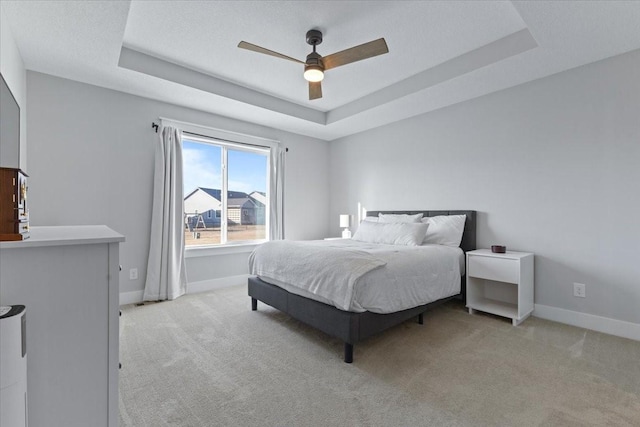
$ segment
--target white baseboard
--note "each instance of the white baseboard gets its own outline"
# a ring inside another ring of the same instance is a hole
[[[144,290],[139,290],[141,291],[121,292],[119,295],[119,306],[130,304],[141,303],[143,300]]]
[[[209,291],[217,289],[220,289],[243,284],[246,284],[249,276],[247,273],[242,275],[230,276],[228,277],[188,283],[187,286],[187,293],[190,294]]]
[[[187,283],[187,294],[203,292],[230,287],[247,283],[248,274],[246,274],[195,282]],[[139,303],[143,302],[144,290],[139,291],[121,292],[119,296],[119,305],[123,305]]]
[[[640,324],[573,311],[554,307],[536,304],[534,309],[533,316],[600,332],[621,337],[640,341]]]

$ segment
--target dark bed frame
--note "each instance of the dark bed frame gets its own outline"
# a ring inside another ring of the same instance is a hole
[[[257,309],[258,300],[279,310],[302,322],[343,341],[344,345],[344,361],[351,364],[353,360],[353,347],[355,343],[405,321],[413,317],[417,316],[419,324],[423,324],[423,315],[428,309],[454,298],[462,299],[466,304],[466,288],[464,275],[461,284],[461,294],[402,311],[386,314],[367,312],[360,313],[344,311],[332,306],[294,294],[276,286],[263,281],[258,277],[253,276],[248,279],[248,293],[251,298],[253,312]],[[389,214],[412,214],[423,213],[424,217],[443,215],[459,215],[463,214],[467,215],[462,241],[460,246],[465,252],[476,249],[476,211],[466,211],[454,210],[452,211],[371,211],[366,215],[378,217],[378,213]]]

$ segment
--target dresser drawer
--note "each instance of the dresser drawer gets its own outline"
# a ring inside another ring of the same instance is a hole
[[[472,277],[511,283],[519,283],[520,269],[519,260],[514,259],[477,256],[468,256],[468,275]]]

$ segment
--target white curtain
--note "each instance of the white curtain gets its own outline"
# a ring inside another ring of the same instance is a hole
[[[159,137],[156,146],[155,157],[154,189],[151,228],[150,246],[144,295],[144,301],[172,300],[186,293],[186,272],[184,256],[184,235],[183,180],[183,173],[181,131],[173,127],[160,127]]]
[[[270,207],[269,240],[280,240],[284,239],[284,173],[286,149],[279,146],[270,149],[271,164],[270,177],[270,187],[271,191],[270,198]]]

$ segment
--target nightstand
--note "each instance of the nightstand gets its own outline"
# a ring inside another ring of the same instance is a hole
[[[505,317],[512,319],[512,325],[517,326],[534,311],[534,254],[522,252],[508,251],[504,254],[494,253],[487,248],[466,252],[466,268],[467,306],[471,315],[477,310]]]

